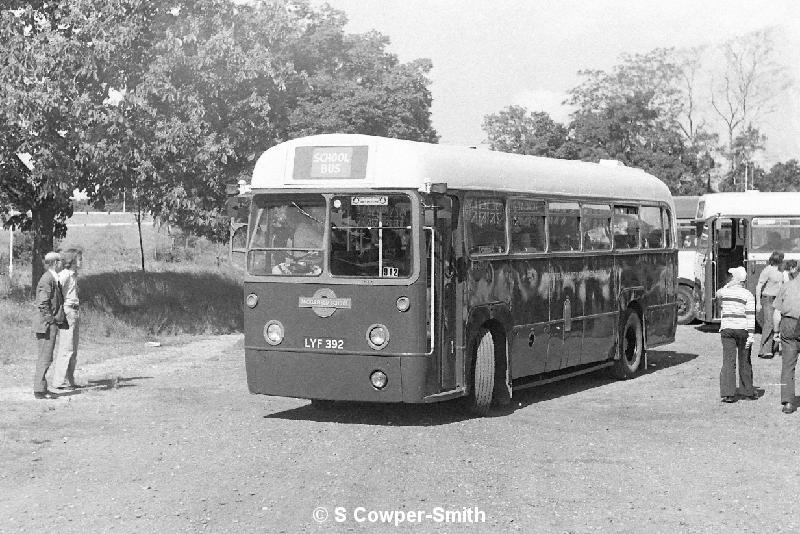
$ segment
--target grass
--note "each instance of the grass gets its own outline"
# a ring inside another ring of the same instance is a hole
[[[114,354],[127,354],[147,341],[157,340],[168,343],[181,342],[198,335],[214,335],[238,332],[243,328],[241,271],[231,266],[227,256],[227,247],[206,240],[168,235],[165,229],[157,229],[151,224],[142,224],[146,272],[142,272],[137,229],[135,225],[96,226],[97,221],[125,222],[125,215],[108,218],[79,214],[69,221],[68,234],[58,245],[62,250],[76,245],[84,250],[84,260],[79,276],[81,306],[80,359],[86,364],[85,356],[95,353],[94,360]],[[30,264],[15,264],[13,277],[8,278],[8,232],[0,233],[0,250],[5,252],[0,275],[0,365],[17,363],[34,357],[36,347],[30,324],[35,310],[30,296]],[[80,224],[86,221],[92,226]]]

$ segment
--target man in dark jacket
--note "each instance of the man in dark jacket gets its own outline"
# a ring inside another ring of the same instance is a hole
[[[62,269],[62,259],[59,253],[49,252],[45,255],[44,264],[46,270],[37,284],[35,302],[36,309],[33,321],[33,330],[37,338],[38,354],[33,386],[35,399],[47,399],[56,398],[57,394],[48,391],[45,375],[53,360],[53,353],[56,342],[59,326],[66,322],[63,307],[63,297],[57,274]]]

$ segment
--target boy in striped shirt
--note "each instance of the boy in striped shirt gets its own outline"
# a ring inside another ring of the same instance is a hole
[[[728,283],[717,291],[716,295],[721,304],[721,316],[720,331],[723,353],[723,361],[720,377],[720,392],[723,402],[736,402],[736,366],[738,357],[739,377],[744,398],[753,400],[757,398],[753,385],[753,376],[750,355],[750,349],[754,341],[755,325],[755,299],[752,293],[744,287],[746,279],[746,270],[742,266],[729,269],[730,279]]]

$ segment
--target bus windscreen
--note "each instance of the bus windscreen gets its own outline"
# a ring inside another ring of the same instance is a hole
[[[343,195],[296,194],[292,195],[254,195],[250,226],[254,229],[249,238],[248,255],[248,273],[256,275],[298,276],[320,276],[330,265],[330,275],[335,276],[371,278],[405,278],[411,275],[412,266],[411,241],[411,197],[403,194],[351,194]],[[329,234],[325,241],[325,219],[329,220]],[[326,241],[330,248],[324,249]]]
[[[386,195],[337,195],[332,197],[330,219],[331,233],[330,266],[332,275],[339,276],[394,278],[408,277],[411,273],[411,205],[410,196],[399,194]]]

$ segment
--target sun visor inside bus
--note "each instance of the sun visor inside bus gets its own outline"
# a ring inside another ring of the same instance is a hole
[[[303,146],[295,148],[293,180],[333,179],[365,179],[368,156],[368,146],[344,146],[340,147],[332,146]]]

